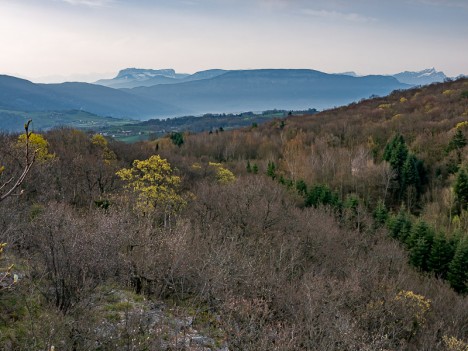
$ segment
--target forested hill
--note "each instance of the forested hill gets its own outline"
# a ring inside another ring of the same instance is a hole
[[[468,78],[402,91],[396,91],[387,97],[371,99],[308,116],[293,116],[252,128],[225,133],[210,140],[210,135],[190,135],[180,151],[184,156],[204,157],[210,155],[220,162],[244,162],[247,172],[253,172],[253,165],[288,188],[296,189],[303,197],[306,206],[332,206],[341,219],[347,207],[381,216],[379,220],[410,254],[409,262],[418,269],[448,281],[457,291],[468,292],[468,211],[468,140]],[[359,228],[362,223],[354,223]],[[454,272],[459,268],[461,273]]]
[[[74,350],[197,350],[209,348],[213,350],[434,350],[465,351],[468,347],[468,79],[453,81],[405,91],[308,116],[287,117],[237,130],[196,133],[174,133],[150,142],[126,144],[95,134],[69,129],[55,129],[43,134],[0,135],[0,244],[0,287],[0,348],[7,350],[55,349]]]

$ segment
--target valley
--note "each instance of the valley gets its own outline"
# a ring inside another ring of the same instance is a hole
[[[467,78],[400,91],[320,112],[313,110],[295,112],[272,110],[264,114],[208,115],[121,125],[155,131],[150,141],[124,143],[97,133],[57,127],[39,134],[1,134],[0,207],[2,234],[0,286],[0,344],[12,350],[29,350],[34,344],[91,349],[132,349],[229,350],[401,349],[464,350],[468,344],[466,331],[468,280],[468,152],[468,82]],[[245,119],[246,126],[227,123]],[[92,117],[79,112],[76,118]],[[191,132],[175,132],[191,127]]]
[[[0,341],[0,351],[468,351],[468,5],[466,0],[325,1],[285,0],[158,0],[0,0]]]

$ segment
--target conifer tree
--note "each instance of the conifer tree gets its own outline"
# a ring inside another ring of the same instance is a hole
[[[251,165],[249,159],[247,162],[246,169],[247,173],[252,173],[252,170]]]
[[[400,242],[405,243],[411,231],[412,223],[407,213],[404,208],[401,208],[397,215],[392,217],[389,221],[388,226],[390,230],[390,233],[392,237],[399,240]]]
[[[283,185],[286,185],[286,180],[283,175],[280,175],[279,179],[278,180],[279,183]]]
[[[467,144],[467,140],[463,133],[461,129],[457,129],[457,131],[451,140],[448,146],[449,150],[460,149],[464,148]]]
[[[384,152],[383,159],[390,163],[390,165],[395,172],[398,182],[401,179],[403,166],[407,158],[408,154],[408,149],[406,145],[405,141],[402,135],[398,134],[387,144]]]
[[[377,204],[376,208],[373,214],[374,218],[375,221],[378,226],[382,226],[387,221],[388,217],[388,211],[386,207],[384,202],[380,199]]]
[[[431,251],[431,247],[430,243],[426,239],[426,237],[422,236],[417,239],[411,249],[410,254],[410,263],[414,266],[424,271],[428,271],[428,261]]]
[[[269,161],[268,163],[267,170],[267,175],[273,179],[273,181],[276,177],[276,166],[274,162],[273,161]]]
[[[410,234],[406,240],[406,245],[410,251],[410,263],[416,267],[425,271],[429,269],[428,265],[429,261],[429,257],[431,253],[432,245],[434,238],[433,230],[424,220],[420,219],[416,223],[411,230]]]
[[[468,293],[468,240],[466,236],[464,239],[459,242],[452,261],[449,266],[449,269],[447,277],[451,285],[457,292],[464,293]]]
[[[252,168],[253,175],[254,174],[258,174],[258,165],[256,164],[254,164]]]
[[[306,183],[302,180],[298,180],[296,183],[296,189],[300,195],[305,196],[307,195],[307,187]]]
[[[419,239],[424,238],[429,245],[430,246],[432,245],[433,237],[433,232],[431,227],[423,220],[421,219],[417,221],[417,222],[412,228],[409,236],[407,237],[406,242],[407,247],[411,250],[416,244],[417,243]]]
[[[179,132],[173,132],[170,136],[170,138],[174,145],[181,147],[184,143],[184,138],[183,133]]]
[[[448,241],[445,234],[442,232],[437,232],[434,237],[429,259],[428,262],[428,269],[433,272],[439,277],[446,279],[449,265],[453,258],[454,252],[452,245]]]
[[[458,212],[459,213],[463,210],[468,210],[468,174],[462,167],[458,173],[455,182],[454,187],[454,191],[456,199],[456,203]]]
[[[418,164],[417,166],[418,161],[416,157],[412,154],[408,154],[408,155],[403,165],[402,170],[402,189],[404,190],[409,186],[414,185],[418,189],[421,183],[418,170]]]
[[[461,154],[462,150],[467,144],[467,140],[460,128],[457,131],[449,143],[448,147],[447,148],[447,152],[451,151],[456,150],[458,163],[459,165],[461,162]]]

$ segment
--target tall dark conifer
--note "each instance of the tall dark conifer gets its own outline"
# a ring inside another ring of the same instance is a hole
[[[452,246],[447,239],[445,233],[441,232],[437,232],[434,237],[433,244],[431,249],[430,256],[428,262],[428,269],[436,274],[440,278],[446,279],[449,267],[449,265],[452,260],[454,255],[454,251]]]
[[[464,293],[468,293],[468,238],[466,237],[460,241],[455,252],[454,257],[449,266],[449,269],[447,277],[451,285],[457,292]]]

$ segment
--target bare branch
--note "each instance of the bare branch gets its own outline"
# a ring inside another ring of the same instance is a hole
[[[30,156],[30,137],[33,132],[29,132],[29,126],[32,120],[29,120],[24,126],[25,130],[26,140],[26,148],[25,165],[22,173],[17,179],[14,183],[4,194],[0,195],[0,201],[2,201],[12,194],[21,185],[35,162],[37,150],[32,151],[32,156]],[[0,185],[0,190],[1,190],[14,181],[14,177],[13,177],[3,184]]]

